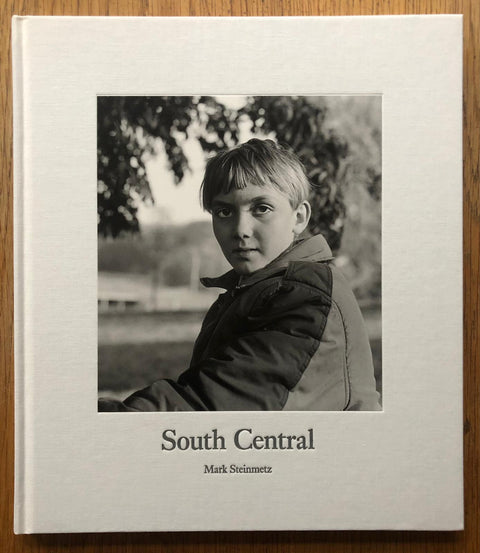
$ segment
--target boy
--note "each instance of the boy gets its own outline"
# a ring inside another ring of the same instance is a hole
[[[252,139],[246,143],[218,154],[208,161],[201,191],[204,208],[211,213],[215,237],[233,269],[219,278],[203,278],[202,284],[226,289],[208,311],[195,344],[190,367],[176,380],[159,380],[121,402],[105,399],[99,401],[99,411],[266,410],[379,410],[379,406],[369,342],[358,305],[345,280],[331,263],[332,253],[321,235],[302,240],[297,239],[307,226],[312,211],[308,202],[310,187],[302,165],[295,156],[270,140]]]

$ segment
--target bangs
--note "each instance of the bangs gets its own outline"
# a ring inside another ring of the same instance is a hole
[[[233,190],[245,189],[249,184],[260,186],[264,186],[270,184],[275,185],[262,163],[252,160],[246,159],[239,149],[236,153],[241,155],[232,155],[233,152],[223,152],[207,161],[205,175],[201,187],[201,195],[202,205],[204,209],[210,212],[212,203],[214,197],[220,194],[227,194]]]

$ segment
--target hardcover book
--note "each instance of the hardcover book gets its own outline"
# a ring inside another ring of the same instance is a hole
[[[13,19],[15,216],[15,533],[213,530],[298,530],[381,529],[460,530],[463,526],[462,425],[462,17],[446,16],[215,18],[19,17]]]

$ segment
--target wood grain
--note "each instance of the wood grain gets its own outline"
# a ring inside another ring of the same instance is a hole
[[[480,2],[476,0],[297,0],[167,0],[160,2],[149,0],[4,0],[0,6],[1,19],[0,102],[3,121],[0,147],[2,152],[0,202],[0,386],[3,393],[0,399],[0,515],[1,521],[0,552],[47,553],[69,551],[87,553],[125,552],[214,553],[280,552],[377,553],[480,553],[479,435],[480,341],[479,330],[480,218],[479,167],[480,108],[479,83]],[[70,15],[201,16],[336,15],[398,14],[404,13],[464,13],[464,53],[464,349],[465,515],[465,532],[290,532],[135,534],[90,534],[13,536],[13,471],[14,449],[13,372],[13,256],[12,203],[12,115],[10,21],[11,15]]]

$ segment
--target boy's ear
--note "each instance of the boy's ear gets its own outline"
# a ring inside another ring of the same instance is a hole
[[[295,217],[296,217],[295,221],[294,232],[297,236],[301,234],[305,229],[309,221],[311,214],[311,207],[308,201],[305,200],[299,205],[295,211]]]

